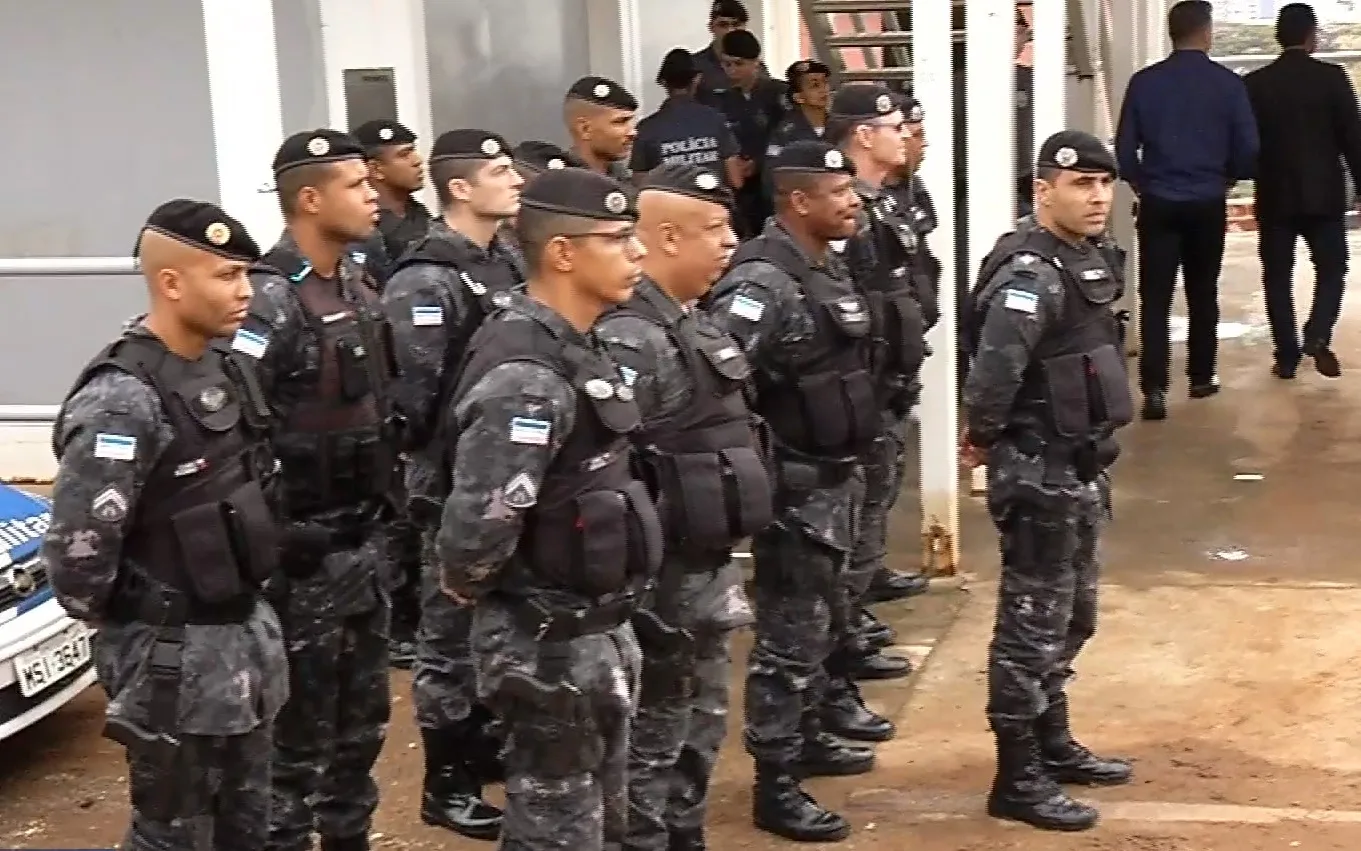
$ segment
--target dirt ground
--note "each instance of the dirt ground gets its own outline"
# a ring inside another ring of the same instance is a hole
[[[1103,808],[1103,823],[1090,833],[1058,836],[993,821],[981,813],[992,770],[991,742],[981,712],[996,560],[990,526],[975,500],[964,506],[964,576],[915,601],[879,607],[898,628],[904,651],[927,661],[910,682],[869,684],[865,690],[875,707],[899,720],[900,738],[878,747],[879,768],[865,777],[813,780],[811,791],[849,816],[857,830],[842,847],[859,851],[1050,851],[1238,851],[1361,848],[1361,734],[1355,721],[1361,690],[1354,649],[1361,606],[1354,491],[1361,472],[1361,397],[1351,373],[1332,383],[1303,369],[1294,384],[1271,379],[1253,236],[1230,237],[1222,304],[1224,327],[1220,370],[1225,392],[1209,400],[1189,402],[1176,387],[1169,421],[1130,427],[1117,473],[1117,519],[1106,540],[1101,632],[1082,658],[1072,692],[1076,727],[1091,746],[1136,759],[1136,783],[1085,795]],[[118,840],[127,818],[121,749],[98,737],[103,701],[95,689],[0,750],[0,848],[108,847]],[[376,826],[378,847],[465,849],[490,847],[425,827],[416,819],[421,757],[411,719],[407,675],[394,676],[393,723],[379,769],[384,797]],[[720,851],[790,847],[750,827],[750,760],[739,750],[740,676],[738,671],[730,740],[713,787],[710,846]],[[895,526],[895,562],[904,567],[915,557],[916,509],[905,496]],[[1361,322],[1341,328],[1333,346],[1345,364],[1361,367]],[[1307,271],[1301,286],[1301,315],[1310,290]]]

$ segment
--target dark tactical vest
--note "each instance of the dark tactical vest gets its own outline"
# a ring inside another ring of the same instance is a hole
[[[639,414],[630,389],[621,382],[615,365],[602,352],[585,346],[581,337],[570,338],[513,305],[498,309],[471,339],[455,397],[461,397],[495,366],[512,361],[530,361],[558,373],[578,391],[575,424],[541,482],[537,503],[525,512],[523,531],[516,553],[502,575],[501,592],[515,597],[532,597],[537,592],[563,592],[593,599],[608,598],[642,588],[657,572],[662,554],[662,532],[656,511],[645,485],[632,476],[629,434],[639,426]],[[520,313],[527,321],[501,322],[497,318],[511,312]],[[453,436],[457,425],[444,419],[440,434]],[[447,450],[444,465],[446,483],[452,470]],[[441,438],[450,450],[455,445],[450,436]]]
[[[764,528],[772,519],[770,482],[762,449],[742,390],[752,371],[741,349],[726,333],[686,312],[654,287],[643,287],[618,311],[641,316],[664,330],[679,351],[693,383],[693,399],[685,409],[662,421],[651,423],[633,437],[659,493],[659,507],[668,546],[710,551],[724,549]]]
[[[244,622],[253,610],[257,591],[276,566],[278,527],[265,493],[265,480],[274,474],[274,461],[266,441],[270,410],[250,365],[223,345],[210,348],[198,363],[190,363],[170,352],[159,339],[132,333],[112,342],[85,367],[67,397],[86,384],[95,371],[111,366],[134,376],[156,391],[175,436],[148,476],[134,509],[122,556],[145,572],[146,578],[121,570],[110,606],[111,618],[120,621],[142,620],[166,624]],[[164,597],[165,588],[183,599]],[[147,587],[148,578],[163,588]]]
[[[788,378],[776,384],[759,372],[754,377],[759,408],[778,445],[808,456],[840,460],[859,454],[882,432],[882,422],[872,369],[872,319],[864,300],[851,282],[838,280],[814,267],[783,239],[764,234],[740,245],[731,261],[730,269],[758,259],[775,265],[798,282],[817,329],[813,348],[799,356]]]
[[[1006,286],[1006,279],[991,283],[997,272],[1020,255],[1030,255],[1036,263],[1048,263],[1059,271],[1064,282],[1063,325],[1048,332],[1036,345],[1012,410],[1028,412],[1049,425],[1058,437],[1083,439],[1127,425],[1133,418],[1133,404],[1125,365],[1119,344],[1118,321],[1110,306],[1120,298],[1123,289],[1098,251],[1078,252],[1047,231],[1038,228],[1002,235],[982,263],[979,278],[971,294],[966,326],[960,334],[971,357],[977,353],[980,334],[992,299]],[[1038,270],[1029,272],[1018,262],[1015,274],[1037,276]]]
[[[856,281],[864,290],[873,321],[872,336],[875,342],[875,370],[883,403],[888,404],[897,390],[915,382],[926,354],[925,330],[935,317],[924,316],[924,305],[918,302],[916,274],[920,249],[917,235],[890,193],[881,193],[874,197],[861,196],[868,222],[867,227],[848,244],[847,257]],[[928,299],[933,310],[934,299]]]
[[[296,254],[276,247],[251,270],[284,276],[293,282],[304,317],[319,341],[319,374],[316,389],[296,404],[277,436],[277,448],[284,466],[288,512],[294,516],[350,507],[385,496],[393,483],[395,455],[388,386],[397,369],[392,357],[391,330],[379,305],[377,289],[338,266],[337,280],[327,280],[313,274],[310,262]]]
[[[506,301],[505,293],[524,285],[524,276],[515,262],[505,263],[510,272],[506,279],[485,281],[473,277],[467,270],[473,265],[457,245],[444,237],[428,236],[403,256],[395,270],[419,264],[430,264],[445,267],[453,273],[473,297],[467,302],[469,308],[456,325],[446,327],[447,337],[442,357],[440,377],[435,399],[447,399],[458,376],[458,368],[470,339],[489,314]],[[418,450],[427,446],[434,436],[440,413],[437,405],[430,405],[426,422],[406,422],[407,447]],[[448,318],[456,315],[451,294],[441,287],[439,294],[443,315]]]

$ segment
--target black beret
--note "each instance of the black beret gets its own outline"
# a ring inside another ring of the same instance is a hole
[[[660,191],[683,195],[731,208],[734,200],[732,193],[721,178],[711,170],[692,164],[675,164],[662,166],[651,171],[640,191]]]
[[[749,60],[755,60],[760,58],[761,50],[759,41],[754,34],[746,30],[739,29],[728,32],[723,36],[720,47],[721,53],[731,57]]]
[[[800,60],[791,64],[785,72],[785,79],[792,91],[801,91],[803,79],[809,74],[822,74],[830,77],[831,72],[829,66],[817,60]]]
[[[567,97],[586,101],[601,106],[624,110],[633,111],[638,109],[638,103],[635,97],[622,86],[607,78],[596,76],[586,76],[574,82],[567,92]]]
[[[605,221],[637,221],[637,209],[632,193],[620,183],[602,174],[584,169],[570,167],[545,172],[526,185],[521,196],[521,207]]]
[[[162,204],[151,213],[142,230],[151,230],[179,242],[214,254],[229,260],[250,263],[258,261],[261,256],[260,248],[240,222],[227,214],[215,204],[187,199],[175,199]],[[139,237],[133,253],[134,258],[140,256],[141,235],[139,231]]]
[[[770,167],[773,172],[793,172],[854,175],[856,172],[853,163],[837,147],[820,140],[807,140],[794,142],[783,147],[770,163]]]
[[[291,168],[307,165],[335,162],[356,158],[367,159],[367,151],[354,137],[336,130],[320,128],[314,130],[297,133],[287,138],[280,147],[273,161],[273,172],[276,177]]]
[[[352,136],[371,153],[386,146],[414,144],[417,138],[413,131],[398,122],[384,119],[380,119],[364,123],[352,131]]]
[[[749,14],[743,3],[738,0],[715,0],[711,8],[711,19],[721,17],[734,19],[741,24],[749,23]]]
[[[684,48],[675,48],[668,52],[661,63],[657,78],[658,84],[670,88],[680,89],[688,86],[701,73],[692,54]]]
[[[895,101],[904,118],[907,123],[921,123],[924,119],[924,111],[920,103],[912,94],[900,93],[895,96]]]
[[[539,171],[554,170],[568,167],[568,155],[563,149],[556,145],[548,142],[535,140],[527,140],[515,147],[512,152],[513,159],[518,163]]]
[[[839,119],[855,122],[866,122],[889,114],[898,109],[898,102],[892,91],[882,85],[863,83],[851,83],[838,88],[833,95],[829,111],[831,115]]]
[[[433,163],[448,159],[493,159],[503,156],[511,156],[511,146],[503,137],[493,132],[477,129],[456,129],[441,134],[435,141],[429,156],[429,162]]]
[[[1105,173],[1118,177],[1118,165],[1109,148],[1098,138],[1086,132],[1073,130],[1064,130],[1050,136],[1040,147],[1036,163],[1037,167],[1089,173]]]

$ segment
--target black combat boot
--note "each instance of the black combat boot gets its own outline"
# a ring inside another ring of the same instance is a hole
[[[466,723],[472,731],[469,738],[469,760],[474,770],[474,774],[485,784],[492,783],[502,783],[506,780],[502,756],[504,737],[500,723],[493,713],[480,704],[474,706]]]
[[[757,763],[753,798],[753,823],[757,828],[789,840],[808,842],[838,842],[850,835],[850,824],[841,816],[823,808],[800,787],[797,777],[782,767]]]
[[[1128,783],[1132,778],[1132,766],[1126,759],[1099,757],[1073,738],[1070,729],[1067,697],[1065,696],[1052,701],[1045,713],[1036,720],[1036,731],[1045,771],[1059,783],[1093,786],[1113,786]]]
[[[892,721],[874,712],[867,707],[857,685],[853,681],[838,677],[832,680],[826,692],[822,709],[822,726],[826,731],[846,739],[857,741],[877,742],[888,741],[894,737],[896,729]]]
[[[896,640],[896,636],[892,627],[878,619],[866,608],[861,607],[856,614],[856,629],[867,648],[874,650],[879,650],[892,645]]]
[[[319,843],[321,851],[369,851],[368,834],[360,834],[352,837],[338,838],[322,836]]]
[[[422,730],[426,764],[420,817],[424,823],[445,828],[472,839],[495,840],[500,836],[502,811],[481,799],[482,782],[475,773],[471,760],[460,751],[466,744],[464,733],[477,735],[465,725],[437,730]]]
[[[668,851],[706,851],[707,847],[703,830],[678,830],[673,828],[669,832]]]
[[[904,657],[886,655],[879,651],[875,650],[851,660],[849,670],[850,675],[856,680],[885,680],[909,677],[914,670],[910,661]]]
[[[894,571],[886,567],[881,567],[876,572],[867,591],[866,598],[872,602],[886,602],[909,598],[925,593],[929,588],[929,579],[920,573],[905,573]]]
[[[872,748],[845,744],[829,733],[821,732],[814,735],[805,735],[799,770],[803,777],[848,776],[872,772],[875,762],[875,753]]]
[[[1097,810],[1068,796],[1061,786],[1046,773],[1040,757],[1037,737],[1029,726],[1010,726],[995,730],[998,762],[997,773],[988,799],[987,812],[992,817],[1022,822],[1041,829],[1057,831],[1081,831],[1093,827],[1100,816]]]

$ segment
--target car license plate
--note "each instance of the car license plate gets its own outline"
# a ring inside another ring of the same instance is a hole
[[[90,631],[82,624],[75,624],[29,653],[15,657],[14,664],[22,696],[28,698],[43,691],[91,660]]]

